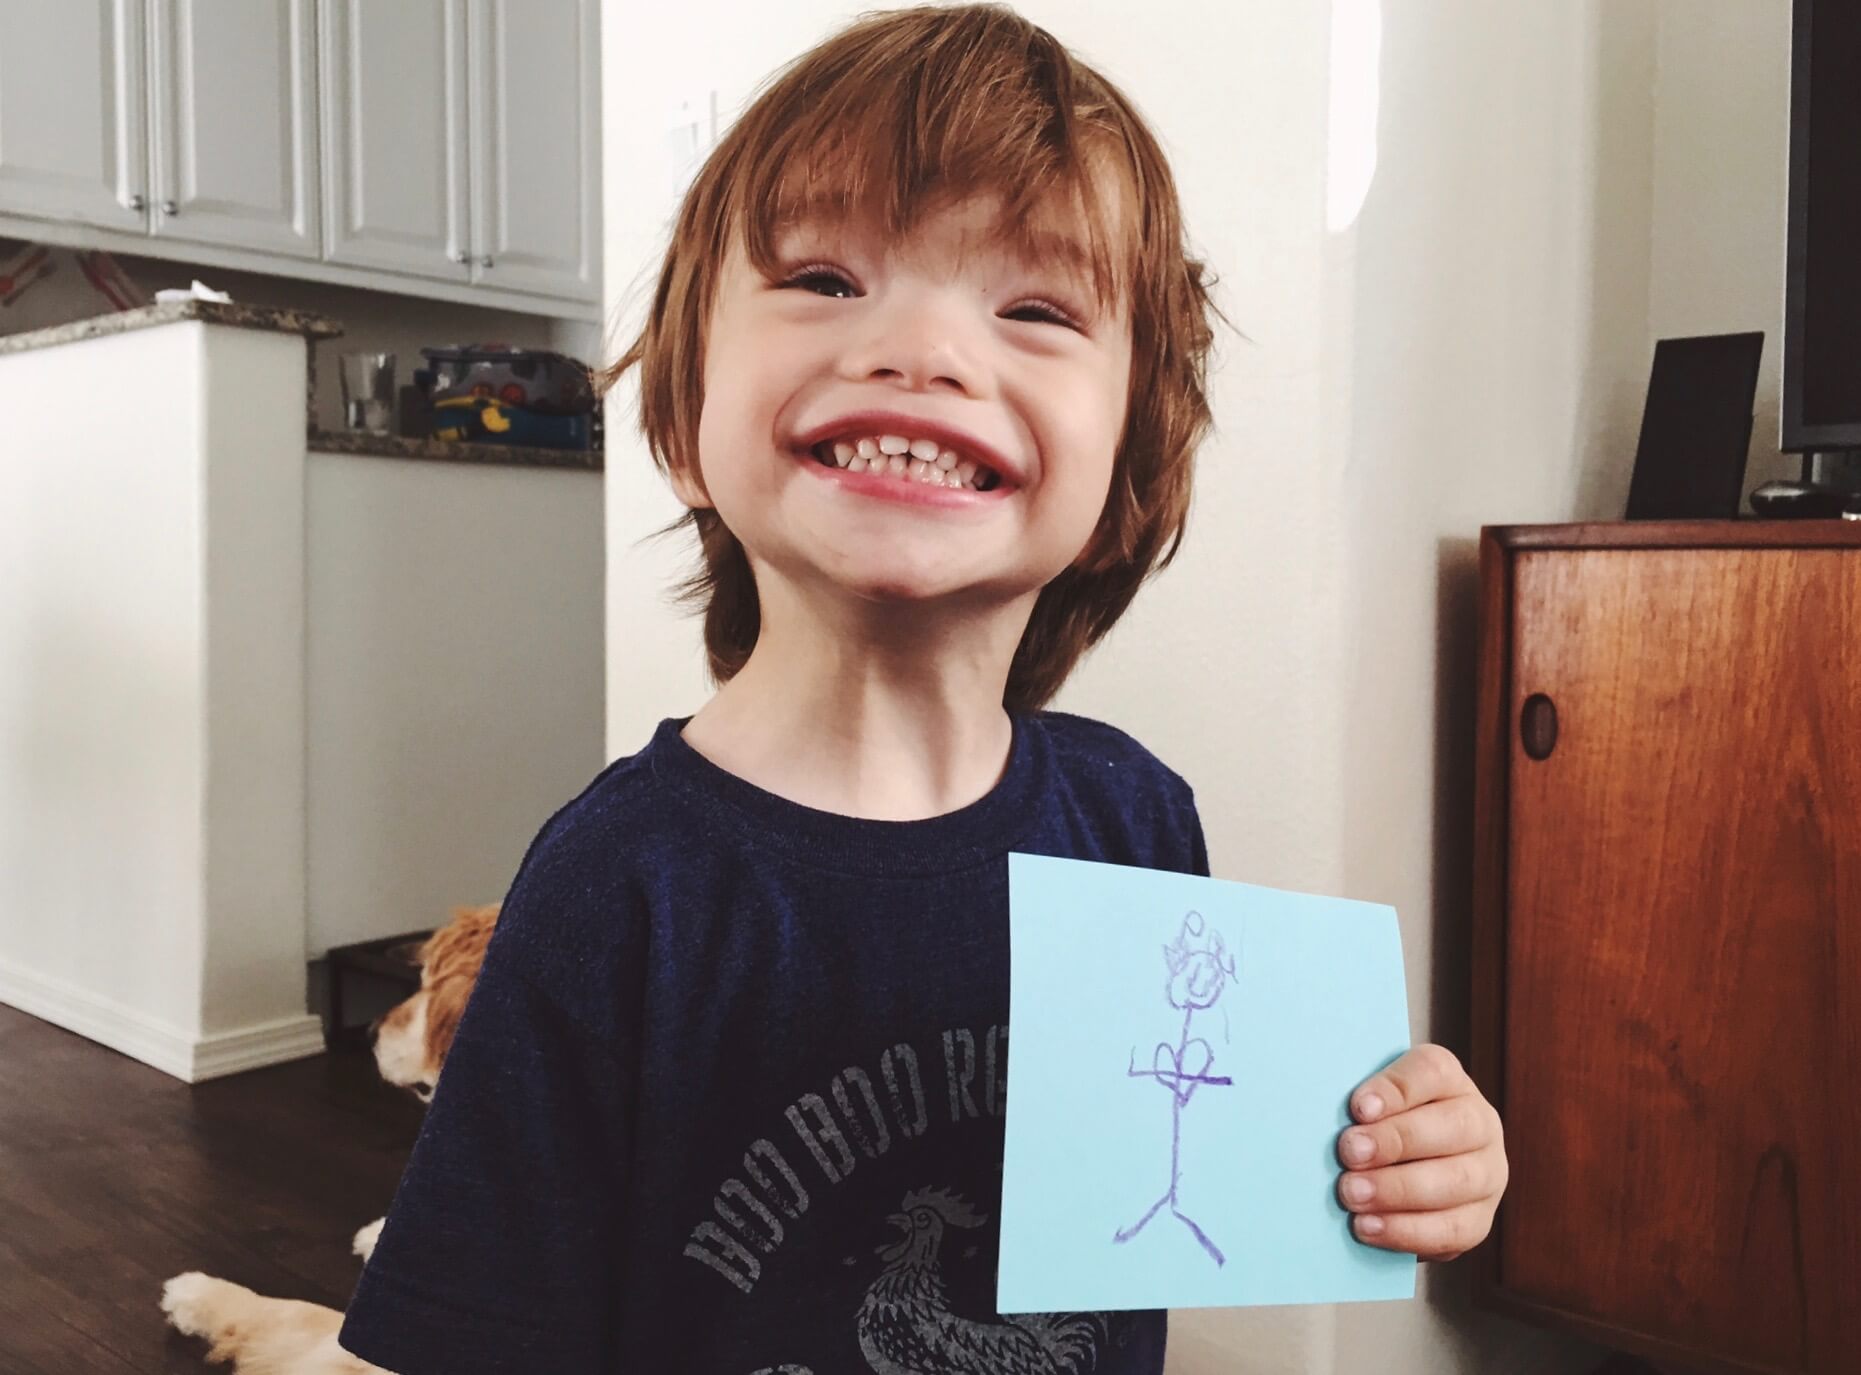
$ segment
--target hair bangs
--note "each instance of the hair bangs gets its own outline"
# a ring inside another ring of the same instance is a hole
[[[918,223],[948,204],[979,195],[995,197],[999,214],[986,244],[1028,262],[1063,267],[1110,307],[1127,301],[1142,252],[1134,208],[1138,179],[1115,121],[1080,117],[1058,93],[1061,88],[1080,96],[1063,48],[1032,64],[1025,34],[991,22],[968,43],[946,40],[915,47],[887,27],[860,39],[860,25],[841,37],[845,50],[801,82],[792,72],[770,90],[761,114],[767,131],[743,130],[747,142],[764,147],[764,156],[738,163],[736,185],[725,190],[726,213],[752,264],[768,275],[777,270],[777,243],[784,231],[798,224],[867,227],[895,242],[909,239]],[[1090,100],[1087,115],[1114,112]]]

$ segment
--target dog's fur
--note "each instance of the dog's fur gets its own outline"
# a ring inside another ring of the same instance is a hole
[[[344,1314],[318,1304],[261,1296],[244,1287],[195,1271],[171,1277],[163,1286],[161,1308],[175,1329],[208,1340],[207,1362],[234,1361],[233,1375],[391,1375],[343,1351],[336,1342]],[[465,1005],[479,972],[500,905],[453,908],[453,920],[422,943],[414,956],[422,970],[419,990],[375,1022],[374,1058],[384,1079],[430,1102]],[[351,1247],[364,1262],[371,1256],[385,1219],[378,1219],[356,1232]]]

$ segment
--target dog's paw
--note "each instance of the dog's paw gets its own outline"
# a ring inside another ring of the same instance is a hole
[[[375,1221],[358,1230],[354,1237],[353,1244],[354,1253],[366,1262],[370,1259],[385,1221],[385,1217]]]
[[[170,1323],[182,1333],[194,1336],[207,1336],[215,1321],[214,1311],[217,1300],[227,1283],[199,1272],[186,1272],[168,1279],[163,1286],[160,1306]]]

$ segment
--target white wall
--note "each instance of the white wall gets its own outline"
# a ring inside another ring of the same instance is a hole
[[[602,473],[581,470],[438,462],[311,452],[306,475],[308,545],[308,956],[320,957],[329,947],[443,925],[453,906],[497,902],[504,896],[527,844],[551,813],[579,792],[601,767],[604,676]]]
[[[1445,1041],[1464,1054],[1469,981],[1474,677],[1477,630],[1477,541],[1480,525],[1622,516],[1649,364],[1647,305],[1656,14],[1643,7],[1594,3],[1497,8],[1460,3],[1384,7],[1376,175],[1353,230],[1330,239],[1337,404],[1329,409],[1346,554],[1338,633],[1344,672],[1323,690],[1345,749],[1336,787],[1344,892],[1394,903],[1402,914],[1412,1021],[1417,1037]],[[1432,1311],[1361,1307],[1339,1313],[1338,1368],[1374,1363],[1390,1348],[1406,1352],[1411,1370],[1589,1369],[1596,1357],[1583,1346],[1466,1314],[1465,1277],[1453,1267],[1428,1267]]]
[[[1746,481],[1746,492],[1767,480],[1798,477],[1801,457],[1778,452],[1786,234],[1791,6],[1746,0],[1664,0],[1660,6],[1649,297],[1650,345],[1658,338],[1750,330],[1765,331]]]
[[[1781,307],[1787,6],[1673,0],[1656,7],[1556,0],[1501,6],[1470,0],[1235,5],[1177,0],[1134,14],[1115,0],[1024,0],[1019,7],[1121,83],[1151,119],[1175,163],[1193,238],[1223,279],[1217,298],[1251,343],[1223,334],[1213,394],[1218,430],[1201,456],[1197,505],[1182,555],[1071,682],[1057,704],[1124,724],[1196,784],[1217,875],[1393,903],[1401,913],[1414,1037],[1465,1046],[1477,544],[1480,525],[1621,516],[1655,337],[1761,328],[1769,333],[1747,489],[1795,467],[1775,455],[1775,352]],[[855,6],[711,0],[662,14],[610,2],[606,34],[607,280],[631,337],[671,213],[663,134],[677,97],[717,86],[728,114],[762,75],[853,14]],[[1469,1310],[1459,1268],[1423,1266],[1425,1302],[1184,1314],[1173,1325],[1171,1371],[1518,1375],[1591,1368],[1599,1354],[1585,1345]],[[629,387],[609,413],[608,754],[632,752],[660,717],[693,710],[705,699],[699,627],[671,612],[663,592],[691,560],[688,545],[638,540],[679,512],[636,440]],[[1355,219],[1328,230],[1327,173],[1347,182],[1369,132],[1376,168]]]

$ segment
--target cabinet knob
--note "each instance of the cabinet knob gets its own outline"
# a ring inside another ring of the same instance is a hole
[[[485,255],[480,260],[481,266],[488,269],[493,266],[493,259],[491,255]]]
[[[471,256],[465,249],[459,249],[454,251],[451,255],[452,260],[461,265],[468,264],[471,260]]]
[[[164,199],[161,204],[161,208],[164,214],[170,216],[174,216],[178,214],[178,205],[176,201],[171,199]]]
[[[1553,702],[1546,694],[1538,693],[1528,697],[1522,707],[1520,721],[1521,742],[1527,755],[1534,760],[1542,760],[1548,757],[1555,747],[1558,731],[1557,713]]]
[[[134,193],[129,197],[128,206],[132,211],[140,212],[146,209],[148,199],[141,193]]]

